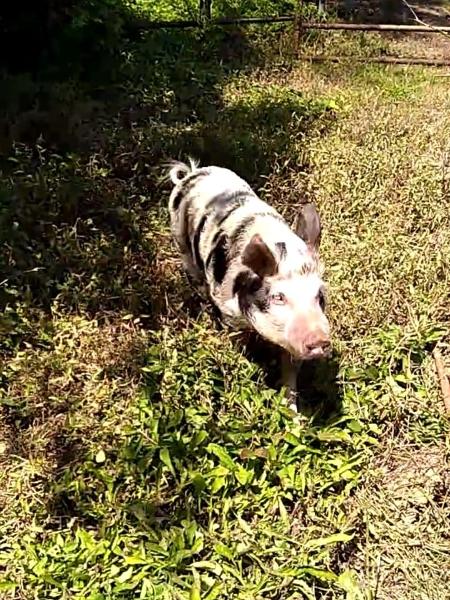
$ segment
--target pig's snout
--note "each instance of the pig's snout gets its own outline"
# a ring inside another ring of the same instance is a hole
[[[311,358],[327,356],[330,352],[331,348],[331,343],[328,337],[318,335],[318,336],[311,336],[305,344],[306,351]]]
[[[315,323],[303,318],[294,321],[288,331],[287,337],[292,354],[296,357],[303,360],[308,360],[328,357],[331,352],[331,342],[328,322],[325,318]]]

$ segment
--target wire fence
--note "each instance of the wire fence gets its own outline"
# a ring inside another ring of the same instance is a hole
[[[403,0],[323,0],[254,0],[248,3],[244,0],[183,0],[189,18],[164,20],[144,18],[134,23],[135,28],[143,30],[169,28],[198,28],[215,26],[222,27],[280,24],[292,24],[299,34],[310,30],[333,31],[395,32],[399,33],[440,34],[450,37],[450,13],[448,24],[433,25],[421,21]],[[443,58],[382,56],[366,58],[353,57],[356,62],[378,62],[388,64],[397,64],[450,66],[450,60]],[[343,57],[303,56],[306,60],[336,62],[353,58],[348,56]],[[352,23],[335,19],[340,15],[351,17]],[[366,22],[358,22],[358,15],[372,17]],[[291,14],[272,14],[288,8],[292,10]],[[378,21],[385,18],[390,19],[386,22]],[[168,0],[163,0],[166,7]]]
[[[347,20],[362,22],[373,22],[399,24],[407,24],[411,17],[411,12],[404,0],[134,0],[150,20],[155,22],[180,21],[190,21],[201,22],[214,20],[246,18],[271,18],[298,15],[309,17],[316,15],[331,14]],[[426,1],[421,4],[430,4]]]
[[[221,26],[300,22],[304,29],[379,31],[429,33],[450,32],[450,10],[445,25],[429,25],[418,21],[417,16],[403,0],[239,0],[159,0],[154,0],[150,10],[149,0],[140,0],[143,9],[142,28],[192,28],[210,25]]]

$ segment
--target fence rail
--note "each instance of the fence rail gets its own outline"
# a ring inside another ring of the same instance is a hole
[[[136,21],[132,25],[133,29],[147,30],[152,29],[177,28],[202,28],[206,22],[209,26],[263,25],[267,24],[288,23],[293,22],[298,23],[303,30],[322,30],[375,31],[436,34],[439,33],[450,33],[450,26],[440,26],[389,24],[369,24],[330,22],[303,22],[299,16],[291,15],[286,16],[270,17],[226,18],[198,20],[160,21],[141,20]]]
[[[434,26],[423,24],[410,25],[387,23],[383,24],[371,23],[358,23],[307,21],[303,21],[301,15],[291,15],[267,17],[217,18],[211,18],[211,0],[200,0],[200,18],[196,20],[160,21],[141,20],[133,21],[130,25],[134,31],[143,31],[155,29],[176,29],[201,28],[215,26],[221,27],[280,24],[294,23],[298,32],[311,30],[334,31],[396,32],[401,33],[450,34],[450,26]],[[312,62],[343,62],[349,60],[358,63],[371,63],[440,66],[450,66],[450,59],[419,57],[383,56],[377,57],[298,55],[300,59]],[[319,10],[323,11],[325,3],[323,0],[304,0],[308,2],[314,1],[318,6]]]

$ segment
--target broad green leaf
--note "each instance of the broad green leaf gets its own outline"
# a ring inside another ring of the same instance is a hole
[[[211,491],[212,493],[216,493],[218,491],[224,486],[226,481],[225,477],[219,477],[214,480],[212,485],[211,487]]]
[[[135,556],[129,556],[125,557],[125,563],[130,565],[134,565],[138,564],[143,565],[148,563],[147,559],[143,557],[138,555],[133,555]]]
[[[202,443],[208,436],[207,432],[205,430],[201,430],[197,432],[196,433],[192,439],[190,444],[190,448],[194,448],[202,444]]]
[[[300,442],[299,438],[293,434],[289,432],[285,434],[284,438],[286,442],[294,446],[297,446]]]
[[[239,515],[237,515],[237,518],[240,525],[243,530],[249,535],[253,535],[254,533],[252,529],[248,523]]]
[[[221,543],[219,543],[214,546],[214,550],[220,555],[230,560],[234,559],[233,558],[233,552],[225,545]]]
[[[363,598],[362,592],[357,582],[356,574],[352,571],[347,570],[340,574],[337,580],[337,585],[342,589],[347,592],[347,600],[362,600]]]
[[[222,570],[219,564],[215,562],[211,561],[204,560],[202,561],[197,561],[191,564],[191,566],[197,569],[204,569],[209,570],[213,572],[217,575],[221,574]]]
[[[238,465],[236,470],[235,472],[235,476],[238,481],[241,485],[245,485],[251,480],[253,476],[253,472],[250,471],[245,469],[240,465]]]
[[[229,474],[231,470],[223,466],[219,465],[211,470],[208,474],[208,477],[214,477],[225,476]]]
[[[132,577],[133,573],[133,569],[134,568],[130,567],[128,569],[123,572],[122,573],[118,578],[118,582],[120,583],[124,583],[130,579]]]
[[[320,441],[335,442],[343,441],[348,443],[351,442],[351,438],[347,432],[337,429],[332,430],[327,430],[318,432],[317,436]]]
[[[279,498],[278,501],[278,505],[281,521],[282,519],[283,523],[288,524],[289,522],[289,516],[287,511],[281,498]]]
[[[196,473],[192,478],[191,480],[193,485],[196,492],[199,493],[205,489],[207,485],[205,478],[200,474]]]
[[[213,586],[210,590],[206,596],[204,600],[215,600],[223,591],[223,587],[222,583],[217,583],[213,585]]]
[[[360,433],[363,429],[363,428],[360,422],[355,420],[352,420],[347,422],[347,426],[352,432],[356,433]]]
[[[194,581],[191,588],[190,593],[189,599],[192,600],[201,600],[201,583],[199,574],[194,568],[193,571],[193,575]]]
[[[165,466],[167,466],[170,471],[173,475],[175,475],[175,471],[172,463],[169,451],[167,448],[161,448],[159,455],[161,460]]]
[[[226,467],[231,470],[235,470],[235,465],[233,460],[226,450],[222,447],[214,443],[210,443],[207,447],[208,451],[216,455],[219,459],[222,465]]]
[[[310,540],[304,545],[309,548],[314,548],[324,546],[331,545],[342,542],[347,542],[351,540],[355,536],[343,533],[342,533],[338,533],[326,537]]]

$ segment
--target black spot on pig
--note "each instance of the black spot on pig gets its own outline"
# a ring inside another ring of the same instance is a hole
[[[268,311],[270,303],[269,298],[269,286],[264,284],[255,296],[254,304],[259,311],[264,313]]]
[[[287,255],[287,251],[286,244],[283,242],[277,242],[276,245],[280,257],[280,261],[281,260],[285,259]]]
[[[205,214],[201,219],[196,229],[195,233],[193,237],[192,246],[192,251],[195,262],[198,268],[202,271],[204,270],[204,266],[202,258],[200,252],[200,243],[201,235],[205,226],[208,217]]]
[[[183,180],[182,180],[180,189],[175,196],[172,203],[172,207],[174,211],[178,210],[184,198],[187,197],[190,192],[195,186],[197,183],[199,178],[205,177],[205,173],[201,171],[197,171],[190,175]]]
[[[230,247],[232,248],[236,247],[240,239],[245,233],[248,229],[248,228],[252,226],[255,221],[255,215],[252,215],[242,220],[232,233],[230,237]]]
[[[172,205],[173,211],[177,211],[185,195],[184,189],[180,189],[176,194],[173,199]]]
[[[227,271],[229,262],[228,253],[228,236],[223,232],[218,238],[215,246],[211,252],[210,256],[212,265],[214,281],[219,285],[223,282]]]
[[[320,307],[321,307],[322,311],[325,311],[326,306],[326,302],[325,293],[323,289],[322,288],[319,292],[318,298]]]
[[[216,205],[216,217],[217,221],[216,224],[218,228],[237,210],[243,206],[252,196],[248,191],[239,191],[238,192],[223,194],[219,199],[215,198],[211,203]]]
[[[240,272],[236,277],[233,284],[233,294],[238,296],[239,307],[242,313],[249,317],[251,313],[256,309],[262,312],[267,312],[269,304],[269,285],[251,271],[246,270]]]
[[[234,281],[232,290],[233,296],[237,294],[239,307],[241,311],[244,315],[248,315],[252,307],[254,294],[262,287],[262,280],[248,269],[243,271],[239,272]]]

